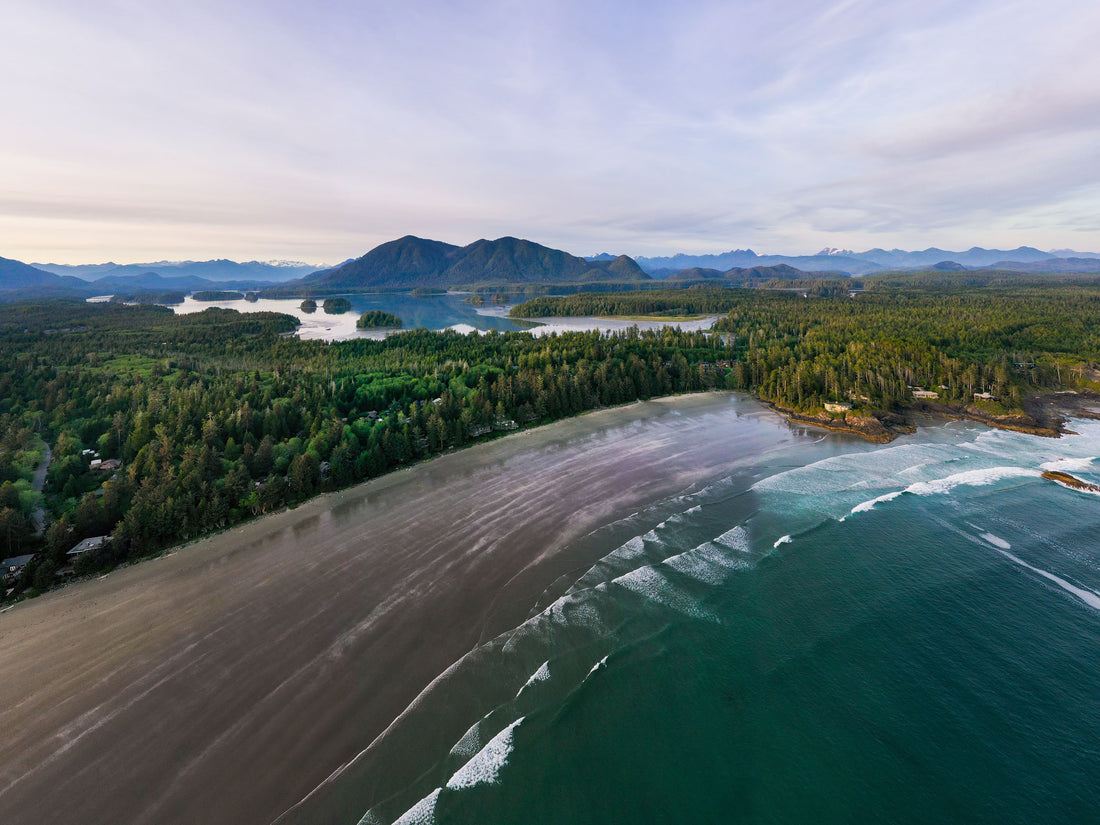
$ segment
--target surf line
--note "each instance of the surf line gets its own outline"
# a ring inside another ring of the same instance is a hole
[[[1049,572],[1033,566],[1005,550],[998,548],[998,552],[1012,561],[1052,581],[1068,592],[1076,596],[1091,607],[1100,610],[1100,595],[1092,591],[1080,588],[1061,578]]]

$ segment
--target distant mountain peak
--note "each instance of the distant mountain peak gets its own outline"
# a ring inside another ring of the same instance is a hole
[[[647,280],[647,276],[634,260],[625,255],[596,261],[586,260],[529,240],[506,236],[492,240],[482,238],[462,247],[409,235],[380,245],[356,260],[308,277],[305,284],[327,287],[441,287],[482,284],[567,283],[602,281]]]

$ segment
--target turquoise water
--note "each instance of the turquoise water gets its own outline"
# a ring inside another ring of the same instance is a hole
[[[823,451],[809,439],[660,505],[669,516],[650,530],[643,512],[614,525],[615,545],[563,593],[548,593],[524,624],[474,650],[411,709],[400,733],[407,747],[429,753],[432,766],[412,786],[398,789],[363,815],[362,823],[927,823],[931,822],[1084,823],[1100,818],[1100,498],[1041,478],[1042,469],[1057,469],[1100,483],[1100,422],[1073,422],[1079,434],[1052,441],[953,421],[883,447],[851,442]],[[468,733],[445,743],[432,734],[439,718],[466,712]]]

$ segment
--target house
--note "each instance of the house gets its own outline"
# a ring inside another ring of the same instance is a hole
[[[912,392],[915,399],[938,399],[939,395],[936,391],[926,390],[919,388],[914,388]]]
[[[111,459],[105,460],[95,459],[90,462],[90,468],[93,472],[104,473],[116,471],[122,467],[122,462],[118,459]]]
[[[852,407],[851,404],[844,402],[824,402],[825,410],[830,413],[844,413],[850,411]]]
[[[83,554],[87,552],[97,550],[109,543],[113,538],[108,535],[85,538],[66,553],[66,562],[72,563]]]
[[[974,400],[991,401],[996,400],[996,396],[993,395],[987,392],[980,393],[974,393]]]
[[[27,564],[34,558],[34,554],[29,554],[3,559],[0,563],[0,578],[12,581],[17,578]]]

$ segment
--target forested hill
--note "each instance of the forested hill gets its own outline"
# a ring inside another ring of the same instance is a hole
[[[492,240],[480,240],[464,247],[412,236],[405,237],[378,246],[362,257],[330,270],[309,276],[299,283],[312,287],[325,288],[400,287],[404,288],[470,286],[488,284],[578,283],[592,281],[649,281],[649,276],[628,256],[593,262],[526,240],[509,237]]]
[[[85,287],[85,283],[76,278],[58,275],[41,270],[19,261],[0,257],[0,296],[9,291],[30,289],[68,291]]]

